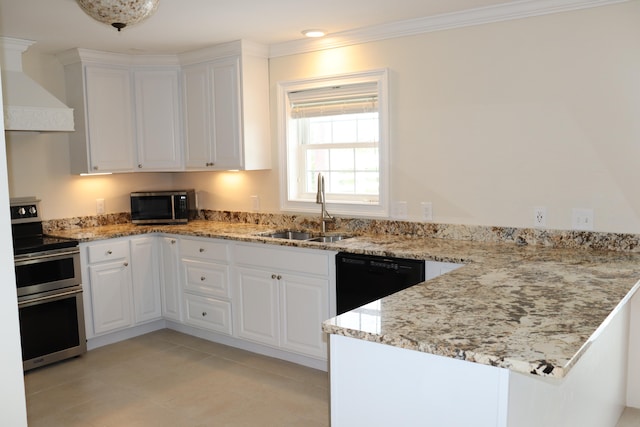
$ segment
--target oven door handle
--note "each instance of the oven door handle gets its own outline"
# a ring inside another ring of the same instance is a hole
[[[74,250],[70,251],[58,252],[55,253],[38,255],[36,256],[18,257],[14,257],[14,263],[16,266],[28,264],[45,260],[53,260],[67,258],[73,256],[79,255],[79,250]]]
[[[24,306],[33,305],[37,303],[42,303],[56,300],[79,294],[83,292],[82,288],[74,289],[69,291],[61,292],[50,295],[45,296],[27,300],[23,301],[19,301],[18,306],[19,308]]]

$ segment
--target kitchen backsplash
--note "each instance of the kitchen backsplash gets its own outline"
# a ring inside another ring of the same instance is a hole
[[[336,222],[329,225],[329,231],[336,230],[353,234],[389,234],[417,238],[424,237],[485,242],[503,242],[521,245],[538,245],[563,248],[577,248],[640,252],[640,235],[632,234],[525,228],[428,223],[375,219],[351,218],[336,218]],[[198,218],[202,220],[257,224],[276,228],[299,229],[319,229],[318,216],[223,211],[201,210]],[[45,232],[70,229],[86,228],[130,222],[130,213],[120,213],[42,221]]]

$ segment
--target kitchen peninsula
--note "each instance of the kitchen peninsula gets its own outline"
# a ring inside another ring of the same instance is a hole
[[[333,425],[390,425],[472,425],[513,426],[614,425],[624,406],[635,402],[637,391],[627,393],[627,377],[631,386],[633,375],[626,365],[637,353],[637,337],[637,283],[640,278],[640,255],[634,252],[591,250],[455,240],[425,237],[419,238],[387,234],[364,234],[335,243],[295,242],[267,238],[262,233],[278,228],[271,225],[209,221],[195,221],[185,226],[133,226],[129,224],[55,231],[59,235],[87,241],[149,233],[175,234],[377,255],[405,257],[467,264],[459,269],[380,300],[375,306],[358,309],[325,321],[323,329],[331,335],[330,364]]]

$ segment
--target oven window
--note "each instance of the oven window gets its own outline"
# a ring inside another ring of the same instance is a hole
[[[19,313],[23,360],[28,360],[78,346],[79,342],[79,333],[77,303],[76,296],[65,298],[20,308]]]
[[[18,288],[64,280],[73,279],[75,275],[74,266],[74,257],[66,257],[58,260],[42,261],[34,263],[15,266],[16,280]]]
[[[173,218],[172,198],[167,196],[139,196],[131,198],[131,218],[138,220],[153,219],[157,220],[165,219],[169,220]]]

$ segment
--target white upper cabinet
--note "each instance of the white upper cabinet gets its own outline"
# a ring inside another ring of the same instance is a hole
[[[182,139],[179,84],[179,69],[173,56],[142,60],[135,56],[74,49],[57,56],[65,66],[67,101],[75,110],[76,132],[70,133],[71,173],[131,172],[136,171],[173,171],[182,169]],[[150,62],[138,66],[139,61]]]
[[[68,102],[74,108],[76,131],[69,134],[72,173],[125,172],[133,170],[135,159],[134,144],[135,136],[130,73],[128,68],[113,66],[91,66],[83,67],[79,64],[66,67],[66,82]]]
[[[136,131],[137,163],[136,167],[142,171],[165,171],[180,170],[182,166],[182,146],[180,120],[179,69],[176,67],[167,69],[135,69],[134,74]]]
[[[128,55],[75,49],[57,55],[65,68],[67,101],[74,109],[76,132],[70,133],[71,173],[203,170],[254,170],[271,168],[269,108],[268,53],[266,47],[242,41],[237,41],[178,55]]]
[[[268,60],[265,47],[238,41],[195,52],[180,55],[180,61],[183,65],[184,118],[185,126],[185,163],[187,170],[224,170],[235,169],[246,170],[267,169],[271,167],[269,118]]]

